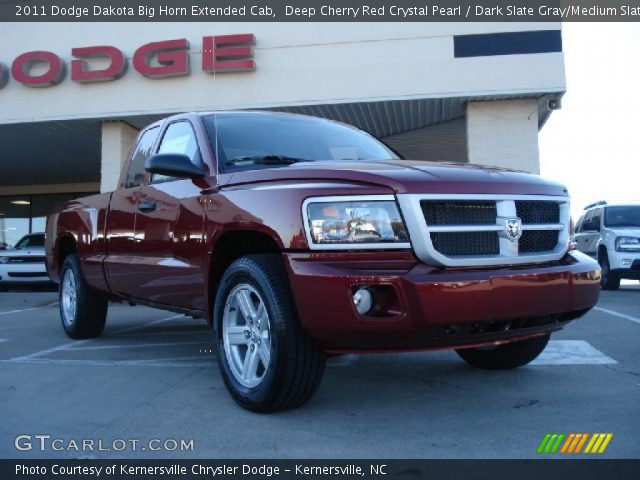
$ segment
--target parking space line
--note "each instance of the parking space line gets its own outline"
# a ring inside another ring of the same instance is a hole
[[[187,331],[174,331],[152,332],[134,332],[128,333],[121,335],[117,333],[109,334],[108,337],[111,338],[133,338],[137,336],[147,335],[148,336],[171,335],[192,335],[195,333],[203,333],[208,331],[207,327],[199,330]]]
[[[203,340],[205,341],[181,342],[151,343],[137,344],[128,344],[106,345],[98,345],[82,346],[75,348],[69,348],[65,351],[78,351],[93,350],[116,349],[136,348],[159,347],[177,346],[186,345],[210,345],[209,341]]]
[[[146,328],[157,324],[166,322],[175,319],[180,318],[185,316],[182,314],[175,314],[170,316],[151,321],[141,325],[136,325],[114,332],[113,335],[119,335],[125,333],[132,332]]]
[[[37,310],[44,309],[49,307],[49,305],[45,306],[28,308],[8,311],[0,312],[0,315],[6,315],[20,313],[24,312]]]
[[[80,340],[73,342],[71,342],[61,345],[26,355],[13,358],[9,360],[16,360],[16,361],[36,358],[55,352],[64,350],[68,347],[74,345],[82,344],[92,341],[87,339],[88,340]]]
[[[600,307],[594,307],[594,311],[595,310],[614,316],[621,318],[640,324],[640,318],[635,317],[622,313],[613,310],[607,309]]]
[[[327,359],[327,367],[349,367],[354,365],[359,360],[360,356],[359,354],[347,354],[343,355],[337,356]]]
[[[0,363],[25,364],[52,365],[75,365],[98,366],[124,366],[179,367],[210,367],[216,364],[214,362],[198,361],[194,362],[193,360],[201,360],[203,356],[195,357],[175,357],[158,359],[140,360],[99,360],[77,359],[62,359],[40,358],[19,358],[4,360],[0,360]]]
[[[69,349],[69,347],[82,345],[94,341],[93,339],[89,339],[85,340],[73,341],[47,349],[23,356],[15,357],[9,360],[22,361],[41,357],[48,354]],[[179,314],[161,318],[141,325],[139,325],[114,332],[114,334],[121,334],[126,332],[133,331],[160,323],[170,321],[170,320],[182,317],[183,315]]]
[[[583,340],[553,340],[548,343],[546,348],[538,358],[529,365],[536,366],[567,365],[599,365],[616,364],[618,362],[595,348],[589,343]]]

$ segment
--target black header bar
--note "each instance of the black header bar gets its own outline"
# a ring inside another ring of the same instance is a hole
[[[432,479],[443,480],[492,479],[545,480],[564,479],[597,480],[610,479],[621,480],[636,479],[640,466],[639,460],[450,460],[248,460],[118,460],[0,460],[0,479],[5,480],[79,480],[143,480],[147,479],[188,480],[226,480],[235,479],[258,480],[301,480],[322,479],[359,480]]]
[[[0,22],[115,22],[130,21],[173,22],[389,22],[437,22],[446,21],[491,22],[616,21],[627,22],[640,20],[640,0],[472,0],[468,2],[459,0],[225,0],[0,0]]]

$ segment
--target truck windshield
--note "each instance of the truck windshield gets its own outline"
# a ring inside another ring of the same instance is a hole
[[[238,113],[226,114],[222,113],[203,117],[213,149],[217,154],[220,172],[248,169],[280,167],[300,162],[331,160],[386,160],[399,158],[390,149],[370,135],[357,129],[341,124],[318,118],[294,115],[261,113]]]
[[[605,215],[604,222],[606,227],[640,227],[640,205],[636,206],[613,206],[605,208]]]
[[[17,249],[23,249],[35,247],[44,247],[45,239],[44,234],[30,234],[32,235],[27,235],[18,241],[14,248]]]

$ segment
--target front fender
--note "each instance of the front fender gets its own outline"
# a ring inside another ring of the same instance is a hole
[[[309,181],[296,182],[287,181],[263,183],[225,189],[211,196],[207,204],[208,238],[215,238],[218,230],[236,229],[253,230],[262,232],[274,238],[282,250],[303,251],[309,250],[303,222],[302,207],[304,200],[310,197],[351,195],[388,195],[393,193],[390,188],[345,182]]]

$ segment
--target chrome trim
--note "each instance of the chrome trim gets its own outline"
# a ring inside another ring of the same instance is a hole
[[[502,225],[492,224],[486,224],[482,225],[439,225],[433,226],[429,228],[430,232],[436,233],[447,232],[461,232],[459,231],[474,232],[501,231],[503,229]]]
[[[522,228],[524,229],[522,230],[562,230],[564,227],[564,225],[560,223],[556,223],[558,224],[523,224]]]
[[[539,263],[559,260],[567,251],[569,240],[569,197],[563,196],[470,194],[398,194],[397,198],[413,248],[418,258],[427,264],[450,267],[508,265],[531,263]],[[502,231],[504,218],[517,217],[515,201],[528,201],[553,201],[558,203],[560,208],[560,223],[552,224],[522,224],[522,230],[555,230],[559,232],[556,249],[547,252],[519,253],[518,243],[500,235],[499,240],[500,255],[484,255],[446,256],[435,249],[431,240],[431,232],[453,232]],[[440,225],[428,227],[420,203],[424,200],[485,200],[496,201],[496,225]]]
[[[386,242],[380,243],[342,243],[320,244],[314,242],[310,229],[308,213],[308,205],[314,203],[348,202],[355,201],[390,201],[395,203],[399,213],[402,214],[394,195],[349,195],[345,196],[326,196],[312,197],[305,199],[302,205],[303,224],[305,231],[308,245],[310,250],[375,250],[398,249],[411,249],[411,244],[407,242],[399,243],[390,243]],[[407,227],[405,221],[405,229]]]

